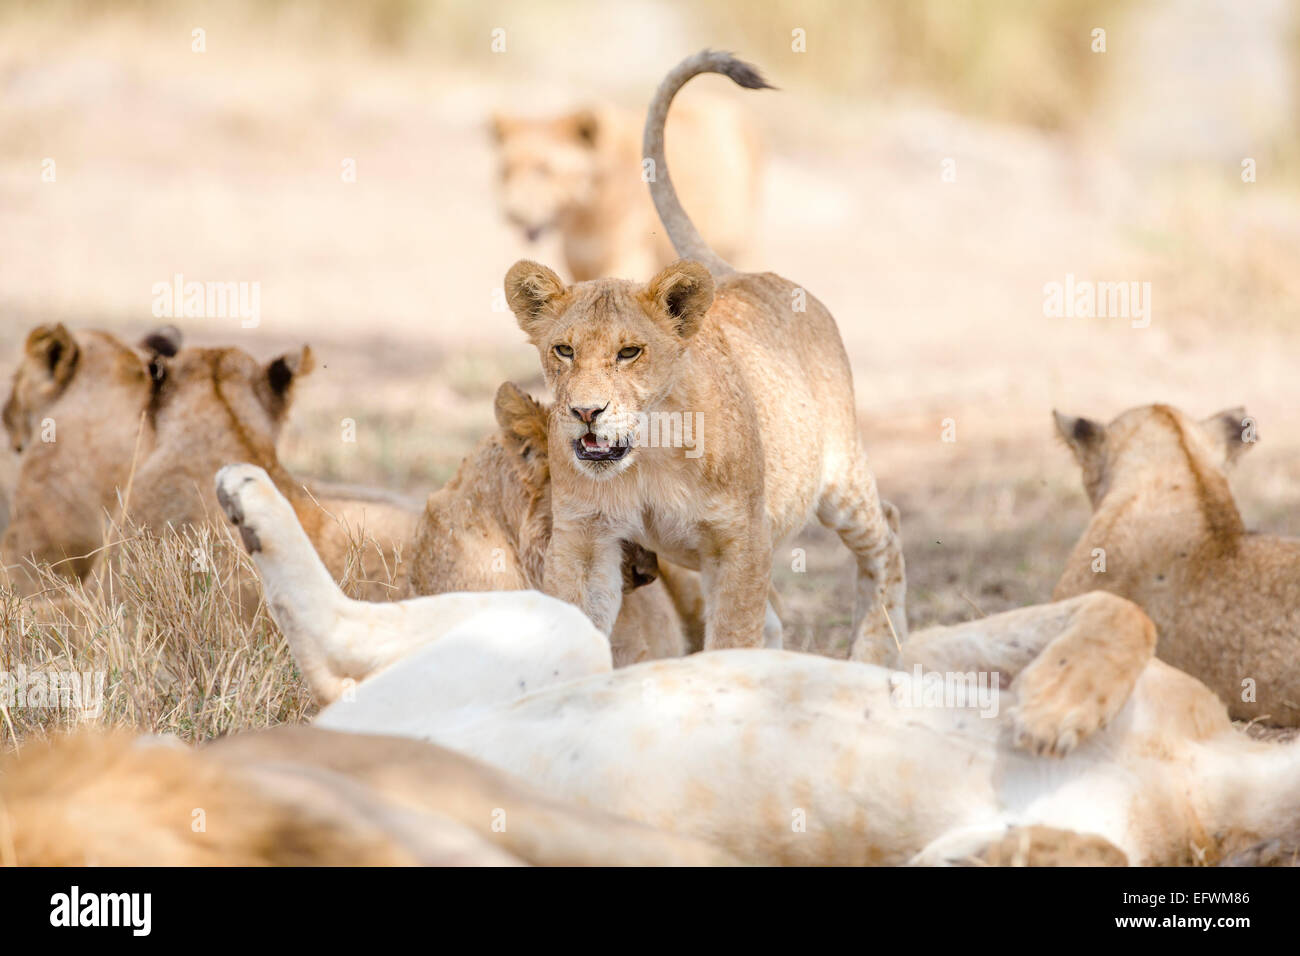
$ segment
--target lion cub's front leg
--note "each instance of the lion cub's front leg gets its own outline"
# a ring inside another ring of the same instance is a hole
[[[544,592],[575,605],[581,609],[606,636],[611,634],[621,606],[623,586],[623,542],[608,529],[584,522],[566,523],[556,522],[544,561]]]
[[[736,648],[762,648],[766,642],[764,630],[771,577],[771,552],[770,537],[760,526],[740,529],[737,533],[714,536],[701,550],[701,570],[705,599],[705,650]]]

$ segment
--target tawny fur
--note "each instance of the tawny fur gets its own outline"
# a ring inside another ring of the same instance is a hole
[[[494,405],[500,429],[481,440],[462,463],[456,475],[442,488],[430,495],[416,528],[409,581],[411,595],[428,595],[459,591],[520,590],[541,588],[544,554],[551,535],[550,477],[547,456],[547,409],[509,382],[499,388]],[[684,627],[663,581],[656,581],[634,589],[624,580],[625,597],[610,639],[615,666],[685,653]]]
[[[152,388],[149,371],[150,351],[144,347],[131,348],[109,333],[93,330],[71,333],[62,325],[35,327],[27,338],[2,415],[12,450],[18,454],[17,475],[10,502],[10,521],[0,541],[0,560],[19,589],[30,590],[37,584],[23,569],[28,560],[49,564],[68,577],[80,578],[89,570],[103,541],[105,515],[117,507],[117,489],[126,485],[134,457],[151,451],[153,436],[144,419]]]
[[[291,502],[313,544],[336,580],[344,578],[353,541],[361,540],[360,568],[354,570],[360,592],[372,600],[390,600],[403,595],[416,515],[410,508],[376,498],[338,498],[314,494],[280,464],[275,445],[291,404],[295,382],[314,368],[312,352],[307,347],[261,364],[239,348],[186,348],[172,358],[160,359],[160,380],[150,410],[156,437],[154,449],[138,466],[128,507],[133,518],[153,528],[223,521],[213,490],[213,477],[221,466],[233,461],[250,461],[264,468]]]
[[[605,638],[571,605],[535,594],[443,595],[448,611],[346,601],[320,565],[283,497],[257,469],[235,465],[218,478],[238,520],[262,545],[255,555],[271,607],[301,667],[332,657],[354,659],[362,643],[374,652],[353,671],[353,693],[322,710],[317,725],[338,731],[395,734],[434,741],[517,775],[556,797],[713,842],[745,861],[764,863],[944,863],[1000,859],[1029,839],[1027,860],[1074,859],[1147,865],[1215,862],[1291,832],[1300,804],[1300,744],[1258,742],[1233,727],[1221,702],[1197,680],[1153,658],[1156,628],[1134,603],[1102,591],[914,634],[894,661],[899,670],[784,651],[750,650],[707,653],[611,670]],[[929,674],[985,673],[1000,691],[996,706],[931,703],[922,697]],[[411,623],[419,616],[426,634],[417,640]],[[455,613],[458,625],[438,624]]]
[[[567,271],[576,282],[613,275],[646,278],[676,258],[644,187],[639,114],[602,105],[558,116],[535,118],[497,114],[491,125],[499,156],[501,205],[507,219],[532,241],[553,230],[560,235]],[[742,253],[750,243],[756,219],[762,153],[756,132],[733,103],[706,95],[692,100],[675,113],[668,126],[669,152],[684,195],[712,243],[727,257]]]
[[[1228,410],[1198,422],[1170,406],[1154,405],[1128,410],[1108,425],[1057,414],[1056,427],[1079,462],[1094,515],[1068,560],[1053,594],[1059,598],[1101,588],[1139,603],[1158,625],[1160,658],[1203,681],[1220,696],[1235,719],[1261,719],[1287,726],[1300,725],[1300,539],[1246,531],[1227,482],[1227,467],[1254,443],[1254,429],[1243,408]]]
[[[22,591],[37,587],[40,579],[26,571],[29,561],[48,563],[73,578],[83,578],[103,555],[107,525],[127,519],[156,530],[222,519],[212,493],[212,476],[227,461],[256,460],[276,475],[333,573],[342,578],[353,539],[363,540],[362,567],[354,573],[367,597],[388,600],[400,594],[416,516],[413,510],[372,496],[313,494],[279,465],[274,446],[292,399],[294,381],[312,367],[308,348],[259,364],[240,349],[182,349],[175,329],[158,330],[131,349],[110,333],[88,329],[73,335],[61,326],[41,326],[31,333],[2,416],[13,447],[21,452],[10,524],[0,542],[0,556],[12,580]],[[53,421],[55,442],[42,441],[44,420]]]
[[[0,864],[45,866],[200,865],[697,865],[729,862],[727,856],[709,846],[596,812],[580,811],[539,795],[500,772],[442,748],[407,739],[334,733],[307,727],[284,727],[226,738],[200,749],[135,739],[123,732],[86,732],[41,743],[30,742],[0,768]]]
[[[507,300],[538,353],[555,398],[549,429],[553,530],[544,570],[546,591],[578,605],[608,634],[621,604],[620,541],[627,539],[703,575],[707,649],[762,645],[773,554],[814,515],[838,533],[857,561],[854,658],[881,659],[906,633],[902,548],[885,515],[858,436],[850,367],[834,321],[820,301],[776,274],[732,274],[710,253],[717,280],[697,261],[680,260],[643,285],[619,278],[566,285],[547,267],[526,260],[513,266],[504,280]],[[723,71],[749,86],[762,85],[751,69],[721,54],[703,54],[679,67],[651,106],[651,119],[665,117],[672,93],[690,74]],[[708,250],[684,214],[665,221],[677,249]],[[676,415],[677,430],[651,437],[643,426],[650,414]],[[666,166],[658,154],[654,197],[676,203]],[[581,460],[581,454],[615,454],[626,451],[619,460]]]

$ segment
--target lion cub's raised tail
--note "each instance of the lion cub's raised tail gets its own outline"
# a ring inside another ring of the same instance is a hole
[[[653,160],[650,190],[658,214],[678,255],[701,262],[714,277],[734,273],[734,269],[708,246],[680,204],[669,174],[664,149],[664,130],[669,107],[675,95],[689,79],[703,73],[717,73],[727,76],[740,86],[749,89],[772,89],[756,68],[726,53],[706,50],[687,58],[670,71],[660,85],[649,108],[643,139],[643,157]]]

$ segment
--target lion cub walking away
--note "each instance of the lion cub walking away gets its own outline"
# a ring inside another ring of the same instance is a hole
[[[1082,468],[1084,486],[1093,506],[1093,518],[1075,547],[1053,594],[1058,599],[1097,589],[1108,590],[1140,604],[1159,629],[1158,657],[1204,681],[1228,706],[1233,719],[1263,719],[1290,726],[1300,724],[1300,539],[1246,532],[1228,485],[1225,470],[1253,443],[1244,409],[1231,409],[1197,422],[1170,406],[1154,405],[1128,410],[1109,424],[1055,414],[1056,426]]]
[[[561,235],[566,267],[577,282],[612,275],[646,277],[676,258],[644,189],[639,116],[624,110],[601,107],[580,110],[568,115],[538,119],[496,115],[491,125],[500,156],[501,200],[505,216],[532,242],[553,229]],[[754,231],[761,165],[758,135],[734,105],[710,96],[694,101],[676,113],[668,128],[680,151],[671,151],[681,187],[692,208],[698,211],[705,235],[725,256],[739,254]]]
[[[658,174],[650,189],[673,244],[684,257],[644,284],[609,278],[566,286],[550,268],[521,260],[505,276],[506,297],[521,327],[538,350],[546,379],[556,395],[549,425],[553,531],[543,570],[547,592],[576,604],[608,635],[622,603],[621,541],[632,540],[669,561],[701,571],[705,595],[706,649],[761,646],[774,551],[814,515],[835,531],[857,559],[854,659],[881,660],[906,633],[904,565],[899,539],[890,527],[858,438],[850,367],[834,321],[824,306],[793,283],[773,274],[737,274],[706,245],[678,203],[663,155],[663,126],[672,97],[692,75],[720,72],[748,89],[767,86],[753,68],[727,55],[705,51],[681,63],[661,85],[647,119],[645,152]]]

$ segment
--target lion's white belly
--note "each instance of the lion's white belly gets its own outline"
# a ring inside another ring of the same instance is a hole
[[[981,717],[979,708],[906,706],[886,669],[788,652],[738,650],[644,664],[549,687],[516,700],[450,715],[434,715],[412,700],[400,725],[348,729],[395,732],[436,741],[502,768],[562,798],[717,842],[748,860],[799,863],[901,863],[935,840],[955,832],[995,830],[1010,824],[1034,822],[1098,833],[1123,845],[1131,780],[1110,767],[1101,737],[1064,761],[1037,757],[1007,747],[1004,730],[1006,697],[997,716]]]

